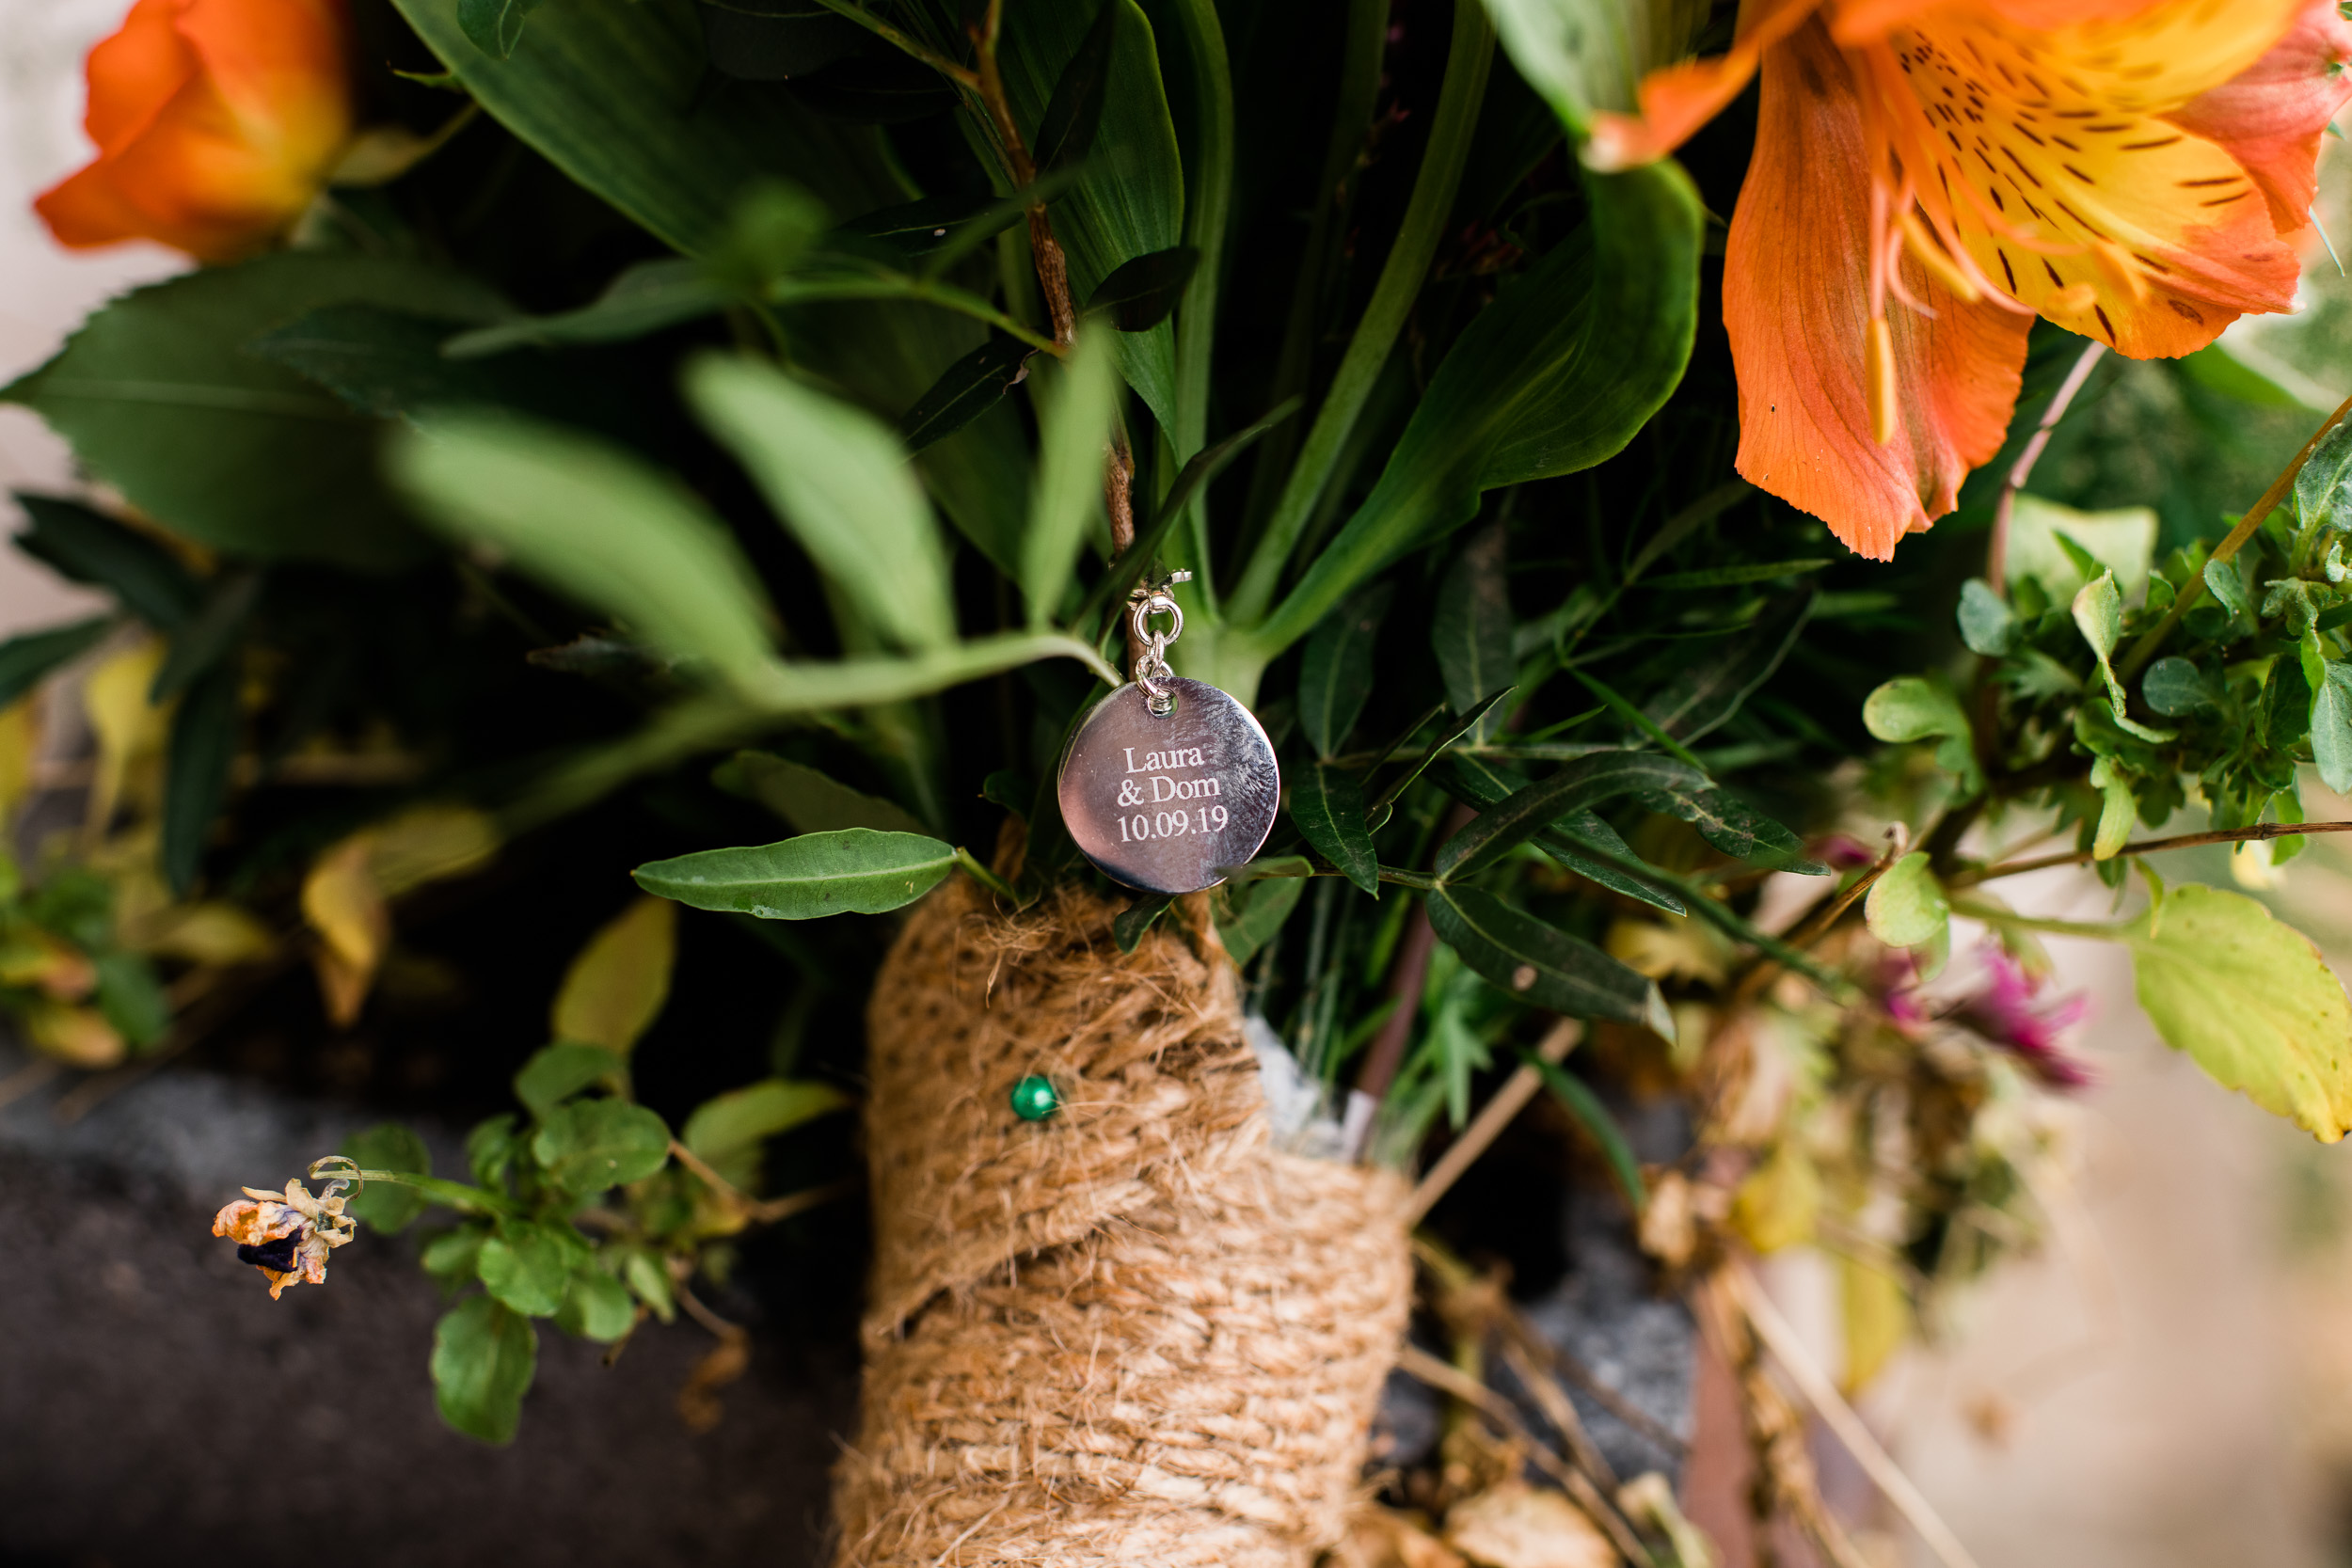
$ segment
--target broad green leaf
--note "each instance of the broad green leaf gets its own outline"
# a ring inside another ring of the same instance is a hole
[[[77,457],[142,512],[200,545],[256,559],[296,558],[371,569],[404,566],[429,552],[377,477],[374,450],[379,427],[293,370],[245,352],[246,343],[322,307],[357,301],[460,323],[495,320],[506,308],[488,289],[463,277],[393,258],[290,251],[229,267],[207,268],[126,293],[93,314],[49,362],[0,393],[35,410],[72,445]]]
[[[2110,569],[2088,582],[2074,594],[2071,613],[2080,633],[2092,649],[2107,690],[2115,722],[2127,733],[2153,743],[2169,742],[2178,733],[2141,725],[2127,715],[2127,697],[2113,672],[2110,657],[2122,633],[2122,594]]]
[[[550,1317],[562,1307],[569,1279],[565,1247],[544,1226],[515,1223],[485,1241],[477,1260],[478,1274],[489,1294],[515,1311],[529,1317]]]
[[[1291,782],[1289,806],[1292,818],[1308,842],[1342,871],[1361,892],[1378,897],[1378,866],[1357,776],[1320,761],[1294,773]]]
[[[438,1320],[430,1362],[438,1412],[451,1428],[485,1442],[501,1446],[514,1439],[522,1399],[534,1377],[536,1339],[532,1323],[487,1295],[470,1297]]]
[[[14,704],[44,677],[98,644],[119,624],[112,615],[101,615],[57,627],[21,634],[0,643],[0,707]]]
[[[712,775],[721,786],[758,801],[803,834],[863,828],[887,832],[922,833],[924,825],[897,803],[843,785],[817,769],[770,753],[746,751],[738,753]]]
[[[354,1160],[364,1170],[385,1170],[429,1176],[432,1171],[430,1153],[422,1138],[411,1129],[398,1122],[384,1122],[353,1135],[339,1151]],[[428,1200],[415,1189],[385,1182],[363,1183],[348,1203],[347,1211],[366,1225],[395,1234],[414,1221],[428,1207]]]
[[[1958,611],[1958,625],[1963,643],[1972,651],[1986,657],[2001,657],[2010,652],[2016,630],[2016,617],[2008,601],[1981,578],[1972,578],[1963,582]]]
[[[1089,528],[1102,514],[1104,452],[1116,410],[1116,386],[1110,356],[1112,335],[1098,327],[1083,335],[1072,358],[1041,392],[1040,417],[1041,441],[1027,528],[1021,548],[1021,579],[1031,626],[1043,626],[1055,617]]]
[[[93,961],[96,983],[95,1000],[104,1021],[135,1050],[144,1050],[161,1039],[171,1022],[171,1006],[152,966],[144,955],[119,950],[101,954]]]
[[[1967,714],[1947,684],[1929,677],[1902,676],[1880,685],[1866,701],[1863,713],[1864,725],[1874,737],[1893,744],[1940,736],[1966,736],[1971,731]]]
[[[628,1063],[621,1054],[603,1046],[561,1039],[537,1051],[515,1075],[513,1085],[516,1098],[538,1118],[546,1118],[560,1103],[588,1087],[601,1084],[618,1089],[628,1085]]]
[[[1645,74],[1685,57],[1709,10],[1704,0],[1486,0],[1502,44],[1521,76],[1549,103],[1564,124],[1581,139],[1597,111],[1630,112],[1638,108],[1638,87]]]
[[[2129,928],[2138,1000],[2166,1042],[2187,1053],[2217,1081],[2330,1143],[2352,1126],[2352,1016],[2342,986],[2311,942],[2249,897],[2199,884],[2169,891]]]
[[[2294,488],[2294,507],[2301,527],[2324,526],[2338,530],[2352,528],[2352,430],[2339,422],[2322,436],[2298,472]]]
[[[612,1343],[626,1335],[636,1323],[636,1307],[627,1287],[612,1275],[591,1268],[571,1274],[563,1304],[555,1318],[559,1328],[576,1337],[604,1343]]]
[[[1369,497],[1254,636],[1268,657],[1305,634],[1359,583],[1406,552],[1473,517],[1481,492],[1581,470],[1622,450],[1679,383],[1694,335],[1702,214],[1695,189],[1677,166],[1663,163],[1585,182],[1592,210],[1585,225],[1510,286],[1462,332],[1441,363]]]
[[[420,1249],[420,1266],[439,1286],[446,1297],[476,1279],[480,1251],[489,1233],[487,1225],[469,1224],[434,1236]]]
[[[2147,582],[2159,523],[2153,509],[2130,507],[2092,513],[2079,511],[2027,494],[2019,495],[2012,514],[2008,570],[2011,584],[2029,578],[2042,586],[2051,599],[2063,602],[2104,571],[2112,573],[2124,597],[2138,595]]]
[[[185,896],[196,884],[203,850],[227,796],[242,728],[239,696],[244,678],[243,661],[231,658],[215,664],[182,698],[172,719],[168,745],[158,866],[174,896]]]
[[[1342,751],[1374,687],[1374,649],[1379,626],[1394,593],[1391,585],[1382,583],[1350,600],[1327,617],[1309,640],[1303,652],[1298,689],[1298,711],[1301,729],[1319,757],[1329,758]]]
[[[14,498],[27,514],[29,526],[13,536],[16,546],[72,580],[101,588],[113,594],[124,608],[159,631],[171,632],[196,613],[204,591],[179,558],[151,537],[72,499],[18,492]]]
[[[583,1196],[643,1179],[660,1170],[666,1162],[670,1132],[660,1117],[650,1110],[612,1099],[578,1100],[561,1107],[546,1119],[532,1141],[532,1154],[558,1186]]]
[[[1306,878],[1279,878],[1236,883],[1228,893],[1218,919],[1218,933],[1236,966],[1245,966],[1280,930],[1308,885]]]
[[[2249,598],[2235,559],[2229,562],[2207,562],[2200,574],[2209,592],[2238,621],[2250,620],[2252,614]]]
[[[706,659],[723,675],[742,681],[770,662],[769,608],[754,572],[722,525],[676,481],[616,444],[533,421],[471,413],[437,419],[430,432],[398,431],[387,448],[386,464],[396,483],[447,532],[496,546],[532,575],[595,609],[612,614],[669,656]]]
[[[1102,117],[1083,175],[1051,205],[1056,234],[1067,253],[1072,297],[1082,302],[1119,266],[1136,258],[1174,248],[1184,240],[1184,178],[1152,24],[1135,0],[1104,0],[1119,7]],[[1055,87],[1101,13],[1078,3],[1008,6],[999,63],[1016,120],[1026,129],[1038,125]],[[1111,346],[1120,371],[1165,428],[1176,427],[1174,339],[1168,323],[1142,333],[1114,335]]]
[[[1542,782],[1526,786],[1483,812],[1440,847],[1435,864],[1437,877],[1447,882],[1470,878],[1500,861],[1507,852],[1562,817],[1631,792],[1662,788],[1695,793],[1708,787],[1705,776],[1671,758],[1652,752],[1611,752],[1578,759]]]
[[[1537,1006],[1581,1018],[1607,1018],[1648,1027],[1662,1038],[1673,1039],[1674,1022],[1655,984],[1589,943],[1560,931],[1474,887],[1449,885],[1428,894],[1425,906],[1435,932],[1477,974],[1510,994]]]
[[[2343,661],[2327,661],[2323,683],[2313,691],[2310,734],[2314,760],[2328,787],[2339,794],[2352,794],[2352,666]]]
[[[1914,851],[1902,857],[1873,883],[1865,900],[1866,921],[1872,935],[1888,946],[1914,947],[1929,944],[1947,928],[1950,911],[1949,900],[1931,868],[1930,857],[1923,851]]]
[[[1027,379],[1029,360],[1040,351],[1012,338],[993,338],[950,366],[901,418],[898,428],[906,451],[916,454],[952,435],[998,404],[1011,388]]]
[[[1202,260],[1198,250],[1187,245],[1134,258],[1107,275],[1086,299],[1082,313],[1090,317],[1106,315],[1119,332],[1131,334],[1147,331],[1171,316]]]
[[[2216,706],[2215,691],[2193,659],[2172,656],[2156,660],[2149,666],[2141,679],[2141,695],[2152,710],[2168,717],[2187,717],[2200,710]]]
[[[1695,741],[1735,717],[1751,695],[1775,673],[1797,641],[1813,610],[1817,596],[1812,589],[1806,588],[1773,598],[1752,625],[1725,640],[1707,655],[1690,661],[1643,710],[1665,734],[1684,742]]]
[[[2094,830],[2092,848],[2094,861],[2111,860],[2128,841],[2131,828],[2137,816],[2137,802],[2126,778],[2120,773],[2112,757],[2102,755],[2095,758],[2088,781],[2102,792],[2102,810]]]
[[[643,897],[600,928],[573,958],[551,1006],[549,1028],[554,1039],[596,1045],[624,1057],[659,1014],[668,996],[676,942],[676,905],[662,898]]]
[[[512,1113],[503,1113],[477,1124],[469,1132],[466,1148],[469,1171],[477,1184],[493,1189],[502,1189],[513,1171],[527,1155],[527,1135],[516,1127],[516,1119]]]
[[[697,908],[748,913],[763,919],[812,919],[843,912],[880,913],[905,906],[943,880],[955,863],[953,847],[919,834],[850,829],[804,835],[765,846],[704,851],[642,865],[632,875],[647,892]]]
[[[714,251],[727,239],[738,198],[775,171],[787,170],[833,212],[861,212],[908,194],[890,175],[872,131],[827,122],[802,106],[791,93],[705,86],[707,66],[698,8],[691,0],[640,0],[619,5],[569,0],[539,9],[504,60],[475,46],[459,20],[462,0],[393,0],[403,15],[483,109],[578,182],[675,248],[691,255]]]
[[[894,432],[868,414],[790,378],[765,360],[712,355],[697,358],[686,372],[686,393],[705,424],[737,455],[821,570],[898,645],[912,649],[934,649],[955,641],[956,622],[946,553],[929,505]]]
[[[458,0],[457,21],[469,39],[480,49],[501,61],[510,57],[524,27],[526,18],[541,0]]]
[[[633,1293],[664,1323],[672,1323],[675,1312],[674,1292],[669,1275],[659,1260],[644,1249],[631,1249],[624,1259],[623,1275]]]
[[[758,1184],[761,1142],[815,1118],[849,1108],[855,1102],[833,1085],[819,1082],[769,1079],[721,1094],[697,1107],[686,1123],[680,1141],[739,1189],[755,1190]]]
[[[1465,712],[1485,695],[1513,684],[1517,677],[1505,558],[1506,536],[1499,522],[1472,534],[1439,584],[1429,635],[1450,703],[1455,712]],[[1490,712],[1471,733],[1482,739],[1491,735],[1502,720]]]

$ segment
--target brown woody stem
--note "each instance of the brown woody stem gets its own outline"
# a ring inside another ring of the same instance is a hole
[[[2115,852],[2118,856],[2136,855],[2211,845],[2264,841],[2307,834],[2352,832],[2352,820],[2296,824],[2281,823],[2260,824],[2233,830],[2210,831],[2124,845]],[[1954,887],[1971,886],[2000,878],[2053,867],[2087,863],[2098,858],[2094,850],[2065,852],[2006,863],[1957,874],[1947,880]]]

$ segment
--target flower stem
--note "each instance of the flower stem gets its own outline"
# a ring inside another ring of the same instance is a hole
[[[2308,823],[2269,823],[2231,830],[2209,831],[2124,845],[2115,852],[2119,855],[2136,855],[2211,845],[2265,841],[2306,834],[2352,832],[2352,820]],[[2094,850],[2081,850],[2000,863],[1972,871],[1963,871],[1947,879],[1947,886],[1962,887],[2031,871],[2090,863],[2098,858]]]
[[[1985,578],[1995,594],[2005,594],[2007,554],[2016,498],[2064,415],[2106,350],[2106,344],[2093,341],[2088,343],[2042,415],[2035,431],[2020,453],[2004,483],[1995,502],[1987,552]]]

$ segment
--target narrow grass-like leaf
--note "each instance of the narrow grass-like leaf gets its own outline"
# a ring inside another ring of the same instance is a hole
[[[1310,638],[1303,653],[1298,689],[1298,709],[1301,730],[1319,756],[1327,758],[1340,752],[1352,731],[1374,685],[1373,655],[1378,628],[1393,595],[1392,586],[1384,582],[1340,608]]]
[[[159,867],[175,896],[183,896],[194,887],[206,842],[228,790],[241,726],[238,698],[244,673],[237,660],[221,660],[195,682],[173,716],[167,766]]]
[[[98,644],[119,624],[115,616],[101,615],[56,628],[22,634],[0,643],[0,706],[12,705],[48,674]]]
[[[994,338],[950,366],[901,418],[899,428],[906,451],[919,452],[958,431],[1001,402],[1011,388],[1026,380],[1029,360],[1039,350],[1010,338]]]
[[[782,817],[798,833],[813,833],[858,827],[891,832],[923,833],[923,824],[895,802],[850,788],[817,769],[767,752],[741,751],[713,774],[720,786],[755,800]]]
[[[1036,129],[1032,152],[1037,168],[1050,172],[1086,156],[1096,139],[1107,100],[1113,51],[1122,9],[1116,0],[1099,0],[1095,18],[1059,75]]]
[[[125,608],[160,631],[172,631],[196,612],[204,592],[182,562],[155,540],[74,500],[18,491],[14,498],[25,511],[31,525],[13,537],[16,546],[72,580],[103,589],[114,594]]]
[[[1664,787],[1695,791],[1706,788],[1705,775],[1675,760],[1648,752],[1617,752],[1597,754],[1569,764],[1546,780],[1518,791],[1485,811],[1439,848],[1435,868],[1439,880],[1450,881],[1475,876],[1559,818],[1629,793]]]
[[[1636,1213],[1645,1208],[1647,1196],[1639,1163],[1620,1129],[1590,1086],[1557,1064],[1547,1061],[1533,1051],[1521,1049],[1522,1062],[1535,1069],[1548,1088],[1585,1131],[1594,1137]]]
[[[763,919],[807,920],[842,912],[877,913],[904,907],[944,879],[954,863],[954,847],[919,834],[849,829],[803,835],[767,846],[707,850],[641,865],[631,875],[647,892],[701,909],[747,913]]]
[[[1621,860],[1638,860],[1619,834],[1596,814],[1588,810],[1570,814],[1535,834],[1533,842],[1560,863],[1603,887],[1679,916],[1688,912],[1686,905],[1672,893],[1581,851],[1579,846],[1587,843]],[[1435,776],[1440,785],[1456,800],[1483,810],[1495,805],[1531,783],[1521,775],[1498,766],[1487,757],[1455,753],[1444,759]]]
[[[1505,562],[1505,531],[1499,522],[1478,531],[1465,545],[1438,587],[1430,637],[1449,699],[1455,711],[1465,711],[1486,694],[1514,683],[1517,668],[1512,655],[1513,626]],[[1501,721],[1491,716],[1483,718],[1473,732],[1481,739],[1488,737]]]
[[[1105,315],[1120,333],[1143,333],[1167,319],[1175,309],[1201,260],[1199,251],[1189,246],[1179,246],[1130,259],[1103,278],[1089,296],[1083,310],[1088,317]]]
[[[1110,352],[1110,334],[1098,329],[1082,335],[1076,350],[1041,399],[1041,443],[1027,528],[1021,546],[1021,578],[1031,626],[1043,626],[1057,612],[1088,530],[1103,509],[1103,450],[1114,420],[1116,381]]]
[[[1485,696],[1438,734],[1405,774],[1385,786],[1368,809],[1370,815],[1377,816],[1384,808],[1393,801],[1435,762],[1477,727],[1480,722],[1516,689],[1505,687]]]

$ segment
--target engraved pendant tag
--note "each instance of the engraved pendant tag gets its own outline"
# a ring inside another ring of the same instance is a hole
[[[1272,744],[1253,715],[1228,693],[1199,681],[1169,676],[1152,682],[1173,708],[1155,715],[1146,684],[1129,683],[1109,693],[1089,713],[1068,744],[1058,773],[1058,800],[1069,832],[1087,857],[1113,879],[1139,890],[1174,895],[1200,891],[1222,880],[1222,870],[1250,861],[1269,834],[1279,799],[1279,774]]]

